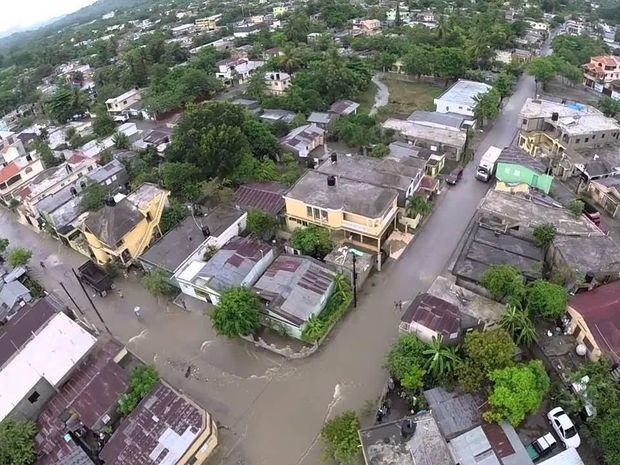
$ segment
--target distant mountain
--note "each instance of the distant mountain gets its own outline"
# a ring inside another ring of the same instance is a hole
[[[10,34],[10,32],[4,32],[5,36],[0,38],[0,49],[7,49],[17,44],[34,39],[38,37],[72,25],[81,24],[97,19],[100,19],[102,15],[114,10],[126,10],[145,3],[150,3],[150,0],[97,0],[95,2],[72,13],[45,21],[36,25],[32,25]]]

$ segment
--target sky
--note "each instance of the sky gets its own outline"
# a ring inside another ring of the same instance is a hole
[[[2,0],[2,14],[0,14],[0,37],[19,30],[27,29],[31,26],[37,25],[50,19],[70,13],[94,2],[94,0]]]

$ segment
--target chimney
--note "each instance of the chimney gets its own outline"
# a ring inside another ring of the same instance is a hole
[[[327,177],[327,186],[330,187],[335,187],[336,185],[336,176],[331,175]]]

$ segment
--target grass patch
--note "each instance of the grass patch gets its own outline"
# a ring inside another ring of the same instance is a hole
[[[377,88],[374,83],[371,82],[367,90],[361,93],[354,99],[360,106],[358,109],[358,113],[361,114],[369,113],[373,105],[375,100],[375,96],[377,92]]]
[[[445,89],[440,86],[421,81],[415,82],[408,82],[389,77],[385,77],[383,81],[387,86],[389,90],[389,98],[388,105],[379,110],[382,118],[392,117],[406,119],[414,110],[434,110],[434,99],[443,93]]]

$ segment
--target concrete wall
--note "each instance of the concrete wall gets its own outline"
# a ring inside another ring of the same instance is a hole
[[[568,314],[570,318],[570,330],[572,334],[576,336],[576,339],[579,344],[584,344],[588,349],[588,356],[590,360],[594,362],[599,360],[602,354],[601,350],[598,345],[586,322],[579,313],[569,306],[568,307]]]
[[[464,106],[462,104],[442,98],[439,98],[434,100],[436,107],[436,112],[441,113],[455,113],[470,117],[474,115],[472,107]]]

